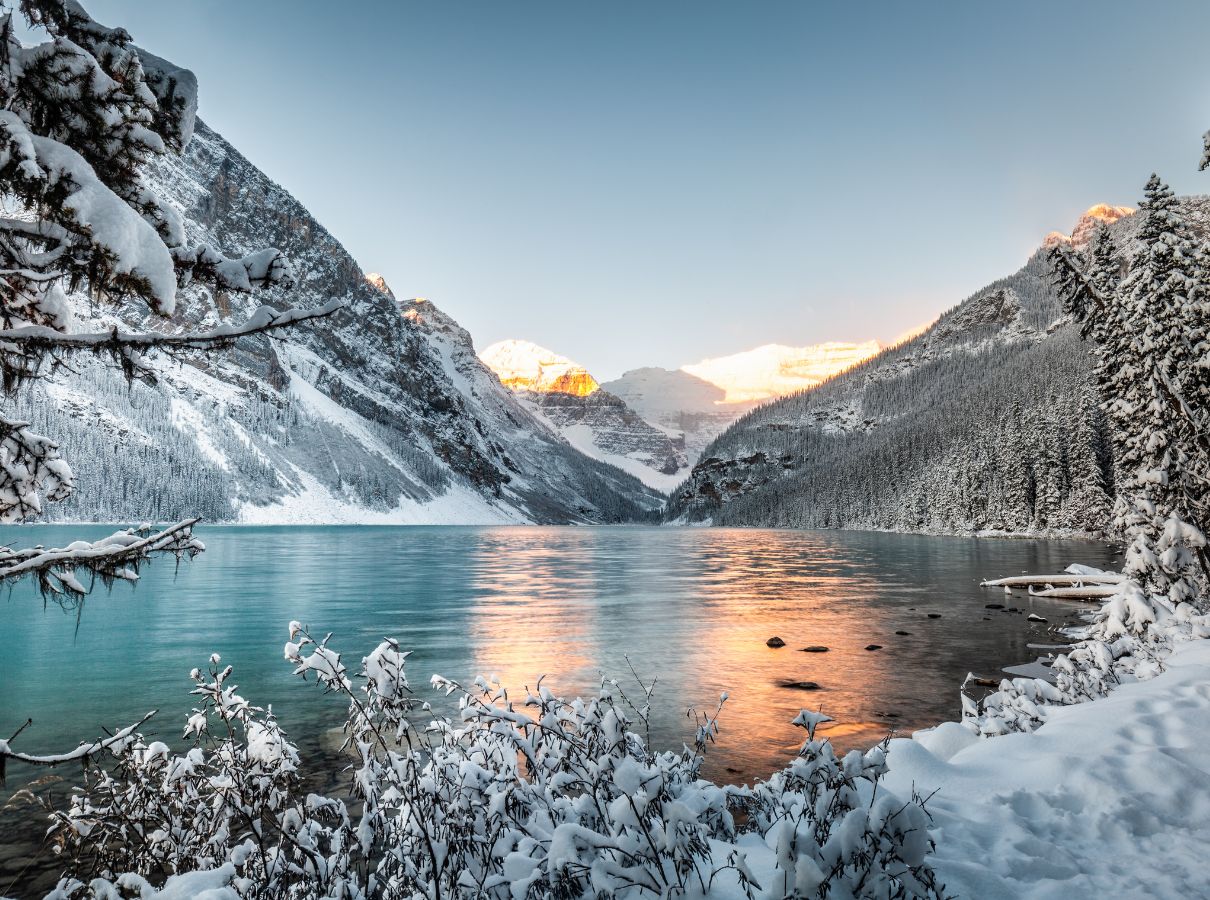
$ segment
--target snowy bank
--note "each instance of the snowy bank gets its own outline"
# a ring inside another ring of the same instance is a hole
[[[936,848],[933,865],[950,895],[981,900],[1096,897],[1198,897],[1210,894],[1210,880],[1204,868],[1204,849],[1210,839],[1210,641],[1198,640],[1176,646],[1164,672],[1149,681],[1128,683],[1095,702],[1049,708],[1046,722],[1037,731],[980,739],[955,722],[890,743],[888,788],[901,795],[936,793],[929,802]]]

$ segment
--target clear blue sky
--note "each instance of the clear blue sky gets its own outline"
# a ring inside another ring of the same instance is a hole
[[[1197,175],[1201,133],[1210,127],[1210,3],[991,3],[611,2],[310,2],[306,0],[84,0],[99,21],[123,25],[147,48],[197,71],[203,117],[312,210],[368,270],[382,271],[398,295],[430,297],[470,329],[479,347],[508,336],[527,338],[577,359],[603,380],[640,365],[674,366],[759,345],[893,337],[1019,266],[1049,229],[1070,230],[1081,210],[1098,201],[1135,204],[1147,175],[1156,169],[1180,192],[1210,192],[1210,175]]]

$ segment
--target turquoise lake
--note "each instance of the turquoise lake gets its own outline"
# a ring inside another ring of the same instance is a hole
[[[7,737],[29,716],[34,722],[16,745],[27,752],[56,752],[159,709],[151,729],[167,740],[179,734],[191,702],[187,673],[215,651],[234,667],[242,694],[257,705],[271,705],[305,750],[341,721],[342,705],[295,678],[280,654],[291,618],[305,622],[319,635],[329,631],[350,669],[386,635],[413,651],[407,667],[413,687],[424,696],[434,672],[461,680],[494,673],[517,691],[545,674],[547,685],[567,695],[592,691],[604,675],[629,680],[628,660],[643,678],[658,678],[654,738],[672,748],[692,732],[685,709],[709,707],[727,690],[720,743],[708,766],[715,777],[749,778],[766,774],[793,752],[798,736],[787,723],[802,705],[822,709],[837,720],[830,732],[838,745],[869,744],[893,728],[912,730],[958,715],[958,685],[969,670],[985,676],[1040,655],[1026,644],[1049,641],[1047,626],[984,608],[998,601],[1046,616],[1050,626],[1075,619],[1079,606],[981,589],[982,579],[1024,572],[1058,571],[1071,562],[1112,566],[1113,549],[1097,543],[894,535],[876,533],[684,528],[204,527],[197,532],[209,549],[191,562],[155,561],[137,583],[94,592],[77,612],[45,603],[31,584],[19,585],[0,601],[5,649],[0,658],[0,735]],[[49,546],[113,531],[103,526],[0,528],[2,540]],[[778,686],[783,681],[816,681],[822,690],[807,692]],[[799,653],[808,644],[829,646],[828,653]],[[764,642],[776,634],[788,645],[772,650]]]
[[[464,681],[494,673],[517,693],[538,679],[565,696],[593,692],[604,675],[631,685],[630,665],[645,679],[656,678],[652,743],[676,749],[694,730],[686,709],[711,709],[727,690],[718,745],[708,752],[704,775],[738,783],[767,775],[795,753],[801,735],[788,724],[801,707],[821,708],[837,721],[825,731],[841,749],[873,744],[894,728],[902,733],[959,716],[959,684],[968,672],[997,677],[1000,667],[1035,659],[1054,638],[1048,629],[1076,621],[1083,606],[979,588],[982,579],[1026,572],[1059,571],[1074,561],[1105,568],[1116,564],[1113,548],[1092,542],[977,539],[865,533],[692,528],[206,527],[197,530],[209,549],[191,562],[155,561],[137,584],[97,590],[76,610],[45,602],[31,583],[18,584],[0,598],[0,737],[8,738],[28,717],[34,720],[13,746],[30,753],[61,752],[159,709],[143,732],[178,746],[191,701],[188,672],[215,652],[234,667],[241,694],[255,704],[272,707],[308,761],[331,781],[343,777],[335,749],[345,706],[295,677],[281,655],[290,619],[302,620],[318,635],[330,631],[350,670],[387,635],[413,651],[407,667],[413,688],[440,712],[453,712],[428,686],[433,672]],[[41,797],[62,796],[79,775],[75,766],[46,771],[12,764],[0,796],[0,896],[51,888],[58,870],[42,839],[46,815],[13,795],[36,777]],[[107,526],[0,527],[0,541],[51,546],[111,533]],[[815,692],[783,687],[784,681],[818,683]],[[1018,613],[986,609],[989,602],[1018,607]],[[807,645],[827,645],[827,653],[799,652]],[[778,650],[765,645],[775,634],[787,643]],[[1026,622],[1028,611],[1050,620],[1045,624]]]

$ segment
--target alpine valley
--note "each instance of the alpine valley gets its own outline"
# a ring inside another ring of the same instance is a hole
[[[18,402],[15,412],[38,428],[54,431],[89,489],[47,510],[55,520],[173,519],[197,512],[210,521],[257,523],[609,523],[668,520],[735,524],[949,531],[1050,531],[1097,519],[1114,492],[1102,420],[1091,392],[1086,347],[1060,310],[1041,251],[1015,274],[978,292],[933,324],[886,347],[875,341],[802,347],[770,345],[677,368],[640,368],[603,384],[572,360],[523,340],[502,341],[477,354],[468,331],[428,299],[397,299],[382,277],[366,273],[306,209],[200,120],[183,155],[162,157],[151,168],[152,189],[181,212],[192,237],[243,252],[271,245],[286,253],[296,267],[294,285],[252,297],[193,289],[172,327],[207,328],[248,314],[258,304],[314,306],[339,297],[347,307],[325,321],[267,337],[242,338],[230,353],[178,362],[154,361],[160,384],[131,383],[99,362],[60,371]],[[78,294],[71,298],[77,327],[162,328],[136,305],[99,308]],[[1044,243],[1081,246],[1102,221],[1129,235],[1129,208],[1102,206],[1091,208],[1070,236],[1052,233]],[[1187,200],[1192,218],[1205,219],[1206,202]]]

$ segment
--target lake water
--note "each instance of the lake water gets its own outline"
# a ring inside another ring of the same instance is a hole
[[[517,691],[545,674],[547,686],[567,695],[594,691],[602,676],[630,679],[627,659],[644,678],[656,678],[654,742],[673,749],[693,733],[686,708],[709,708],[728,690],[719,745],[708,753],[707,775],[736,782],[766,775],[793,754],[801,737],[788,723],[801,707],[821,708],[837,721],[827,733],[840,748],[872,744],[893,728],[906,732],[959,715],[958,685],[969,670],[987,676],[1041,654],[1027,644],[1052,641],[1048,628],[1076,621],[1080,606],[979,588],[982,579],[1029,572],[1060,571],[1073,561],[1108,568],[1116,563],[1112,548],[1091,542],[982,539],[861,533],[690,528],[208,527],[197,532],[209,549],[191,563],[154,562],[137,585],[97,591],[76,614],[43,602],[31,584],[21,584],[0,600],[0,737],[7,737],[29,716],[34,722],[14,746],[28,752],[57,752],[160,709],[146,730],[174,743],[192,706],[187,673],[215,651],[233,665],[242,694],[257,705],[270,705],[306,753],[318,755],[329,742],[321,736],[343,720],[344,705],[294,678],[281,656],[290,619],[300,619],[320,635],[330,630],[350,669],[386,635],[414,651],[407,664],[412,686],[425,698],[433,672],[461,680],[492,673]],[[112,532],[112,527],[0,527],[0,541],[49,546]],[[0,846],[32,833],[29,817],[12,809],[0,814]],[[0,805],[32,774],[12,765]],[[807,692],[779,686],[784,681],[817,681],[822,690]],[[988,602],[1018,606],[1023,614],[988,611]],[[1050,620],[1048,626],[1025,621],[1030,610]],[[780,650],[765,646],[774,634],[787,642]],[[827,645],[827,653],[798,652],[807,645]]]

